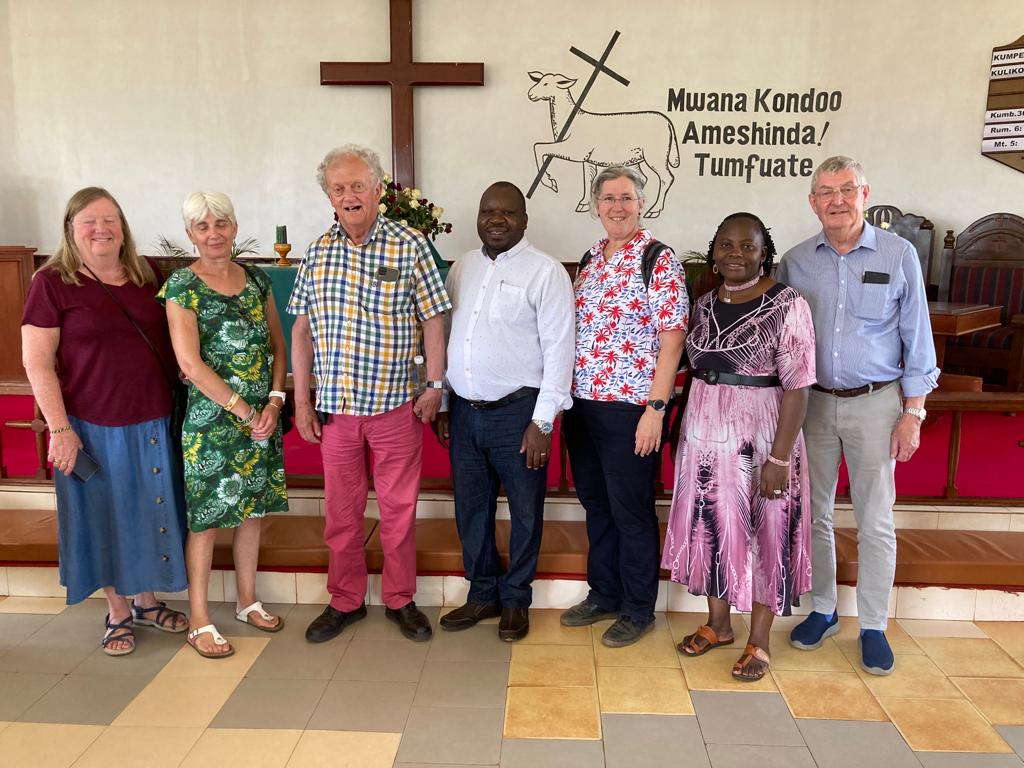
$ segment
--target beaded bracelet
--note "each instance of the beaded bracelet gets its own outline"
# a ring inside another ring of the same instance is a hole
[[[767,460],[774,465],[786,468],[790,467],[790,461],[784,461],[779,459],[768,453]]]
[[[65,426],[57,429],[49,429],[51,436],[71,431],[72,429],[71,425],[69,424]]]

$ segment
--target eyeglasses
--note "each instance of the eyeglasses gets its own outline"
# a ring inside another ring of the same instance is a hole
[[[634,196],[630,195],[612,196],[614,195],[606,195],[598,198],[598,202],[603,205],[609,206],[617,203],[624,206],[628,206],[638,202],[638,198]]]
[[[850,200],[854,198],[863,185],[854,185],[844,185],[837,189],[829,187],[820,187],[813,193],[815,198],[820,201],[827,201],[832,199],[837,192],[846,200]]]
[[[357,181],[350,185],[347,190],[352,193],[358,195],[362,194],[370,188],[370,185],[360,181]],[[342,197],[346,192],[346,187],[339,185],[329,190],[328,194],[333,197],[338,198]]]

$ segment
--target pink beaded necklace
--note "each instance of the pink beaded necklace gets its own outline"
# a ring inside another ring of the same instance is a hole
[[[756,285],[762,276],[757,274],[751,281],[735,286],[731,286],[723,282],[722,286],[725,292],[721,300],[725,303],[732,303],[731,295],[730,294],[748,289]]]

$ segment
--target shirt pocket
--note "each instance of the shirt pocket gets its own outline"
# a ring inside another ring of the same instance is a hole
[[[493,295],[489,309],[489,316],[492,320],[510,322],[517,320],[521,313],[526,299],[524,288],[507,282],[503,280],[499,284]]]
[[[370,314],[389,315],[399,315],[406,312],[409,298],[408,282],[403,271],[392,265],[383,265],[371,275],[365,277],[366,283],[361,292],[363,309]]]
[[[868,283],[860,285],[860,292],[854,307],[854,314],[861,319],[876,321],[884,318],[888,301],[889,285],[883,284]]]

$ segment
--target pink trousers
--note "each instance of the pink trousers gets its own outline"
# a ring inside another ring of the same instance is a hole
[[[384,559],[381,595],[386,606],[399,609],[413,599],[416,587],[415,513],[420,484],[422,456],[422,424],[413,414],[411,402],[391,411],[371,416],[332,415],[322,431],[321,450],[325,476],[325,540],[329,553],[327,589],[331,595],[331,606],[340,611],[352,611],[363,603],[367,590],[367,571],[363,546],[364,532],[363,526],[368,490],[365,448],[368,444],[373,457],[373,476],[380,512],[380,530]]]

